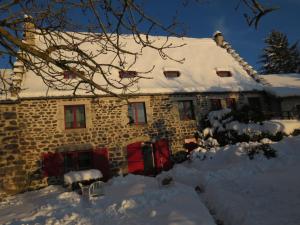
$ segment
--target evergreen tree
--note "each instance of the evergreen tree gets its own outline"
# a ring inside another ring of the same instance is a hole
[[[277,73],[281,74],[286,73],[300,73],[300,54],[298,46],[298,42],[297,42],[290,46],[286,35],[280,32],[276,31],[272,31],[269,35],[265,40],[265,44],[267,45],[263,50],[263,54],[260,61],[263,65],[260,71],[263,74],[272,74]]]

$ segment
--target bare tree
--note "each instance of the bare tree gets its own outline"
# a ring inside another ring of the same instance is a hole
[[[237,9],[238,9],[241,3],[246,7],[249,12],[245,13],[244,12],[244,16],[249,26],[255,25],[254,26],[256,30],[262,17],[280,8],[278,7],[270,6],[266,6],[262,5],[259,0],[240,0],[236,8]]]
[[[122,79],[112,75],[112,70],[125,71],[130,71],[144,48],[152,49],[164,59],[174,60],[180,63],[185,59],[174,58],[166,52],[171,48],[177,48],[181,46],[170,42],[168,36],[180,36],[176,30],[178,24],[176,18],[169,24],[164,24],[147,14],[143,7],[143,1],[127,0],[18,0],[3,0],[0,4],[0,57],[9,57],[12,65],[32,71],[43,80],[48,87],[60,90],[73,90],[74,95],[80,90],[93,94],[100,91],[106,94],[119,97],[131,91],[131,87],[141,78],[149,78],[146,74],[154,68],[151,66],[143,71],[138,71],[127,83]],[[19,93],[20,77],[16,76],[9,80],[2,75],[0,81],[0,92],[5,94],[8,90],[14,93]],[[257,1],[244,0],[240,1],[251,9],[254,16],[258,16],[254,10],[261,8],[253,4]],[[158,42],[149,35],[155,32],[165,33],[166,37],[163,41]],[[123,34],[128,34],[138,47],[132,48],[125,43]],[[76,79],[63,79],[66,72],[76,74]],[[109,55],[109,61],[101,60],[105,55]],[[92,46],[92,49],[86,48],[86,44]],[[183,4],[187,4],[189,0],[183,0]],[[84,16],[84,22],[80,21]],[[25,71],[16,71],[22,73]]]

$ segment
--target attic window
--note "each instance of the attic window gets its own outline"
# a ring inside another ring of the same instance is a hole
[[[135,71],[119,71],[119,74],[120,78],[133,78],[137,76],[137,72]]]
[[[64,79],[75,79],[77,76],[74,72],[70,71],[64,71],[63,73]]]
[[[174,71],[165,71],[163,72],[166,78],[175,78],[180,76],[180,72],[178,71],[172,70]]]
[[[232,77],[232,73],[229,71],[216,71],[217,75],[220,77]]]

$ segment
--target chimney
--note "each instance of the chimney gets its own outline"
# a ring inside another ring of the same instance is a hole
[[[34,30],[35,32],[35,24],[33,23],[33,19],[32,17],[28,15],[24,15],[24,26],[23,41],[30,45],[35,45],[35,35]]]
[[[216,31],[213,35],[213,37],[215,41],[218,46],[223,47],[224,43],[224,38],[221,32],[220,31]]]

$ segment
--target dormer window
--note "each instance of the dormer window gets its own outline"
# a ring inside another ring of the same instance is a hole
[[[133,78],[137,76],[137,72],[135,71],[119,71],[119,74],[120,78],[123,78],[121,79],[126,78]]]
[[[75,79],[77,77],[75,73],[71,71],[64,71],[63,73],[64,79]]]
[[[176,78],[180,76],[180,72],[175,70],[171,70],[173,71],[164,71],[164,74],[166,78]]]
[[[217,75],[220,77],[232,77],[232,73],[230,71],[226,71],[225,70],[221,71],[216,71]]]

